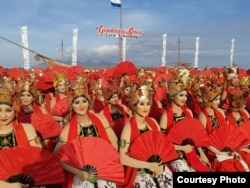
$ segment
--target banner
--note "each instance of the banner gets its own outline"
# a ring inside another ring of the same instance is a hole
[[[196,44],[195,57],[194,64],[194,68],[198,68],[198,61],[199,47],[199,37],[197,37],[196,40]]]
[[[73,29],[73,41],[72,56],[72,61],[71,65],[73,66],[77,65],[77,47],[78,33],[78,29],[76,28],[77,29]]]
[[[233,64],[233,60],[234,52],[234,45],[235,39],[232,39],[231,42],[232,42],[231,45],[230,58],[230,68]]]
[[[163,36],[163,45],[162,58],[162,65],[160,66],[166,66],[166,42],[167,34],[166,34],[161,35]]]
[[[28,43],[27,28],[27,26],[22,26],[21,29],[22,45],[24,47],[23,50],[24,66],[24,69],[29,70],[30,68],[29,56]]]

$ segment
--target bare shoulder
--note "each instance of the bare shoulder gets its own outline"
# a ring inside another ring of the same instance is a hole
[[[192,117],[193,117],[193,111],[192,113],[191,109],[187,109],[187,110]]]
[[[205,116],[204,112],[200,111],[202,112],[199,112],[197,119],[198,117],[198,119],[202,118],[206,117]]]
[[[68,135],[69,130],[70,126],[70,124],[68,121],[67,123],[63,128],[61,132],[60,137],[63,136],[64,138],[67,134]]]
[[[23,126],[24,130],[27,132],[35,132],[34,126],[32,124],[28,123],[22,123],[19,125]]]
[[[129,120],[123,127],[123,129],[121,135],[121,139],[127,139],[129,137],[130,139],[131,132],[131,128]]]
[[[98,113],[94,113],[100,120],[103,124],[105,128],[106,127],[109,127],[110,126],[108,120],[107,119],[102,112]]]

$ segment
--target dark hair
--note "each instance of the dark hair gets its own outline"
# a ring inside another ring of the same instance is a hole
[[[76,96],[76,97],[72,99],[72,103],[74,103],[76,99],[80,98],[81,97],[85,98],[89,101],[87,102],[90,102],[89,98],[85,95],[80,95]]]
[[[8,102],[0,102],[0,105],[4,104],[5,105],[9,105],[7,106],[13,107],[13,104],[12,104]]]

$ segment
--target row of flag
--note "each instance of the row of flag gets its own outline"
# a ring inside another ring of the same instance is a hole
[[[121,0],[112,0],[110,1],[112,6],[117,7],[121,7]]]

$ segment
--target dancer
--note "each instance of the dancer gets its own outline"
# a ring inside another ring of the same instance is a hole
[[[54,152],[57,152],[64,144],[69,142],[75,139],[85,137],[99,137],[105,139],[117,149],[118,149],[117,138],[106,118],[103,115],[94,113],[95,112],[90,111],[90,103],[91,99],[89,98],[88,93],[87,86],[80,82],[72,81],[70,86],[71,90],[70,94],[68,97],[70,104],[71,112],[71,116],[70,121],[66,124],[61,133],[58,144],[56,146]],[[88,173],[80,170],[73,167],[62,161],[62,166],[65,170],[66,176],[66,182],[62,188],[69,188],[86,187],[91,188],[96,186],[101,187],[113,188],[116,187],[116,183],[104,180],[99,180],[94,184],[87,180],[92,176]],[[100,157],[104,154],[100,153]]]
[[[149,187],[147,186],[156,187],[172,187],[172,173],[167,166],[164,165],[159,162],[147,162],[133,158],[128,155],[129,148],[135,139],[144,133],[148,131],[160,131],[160,128],[158,124],[155,119],[148,117],[152,103],[149,88],[145,85],[144,85],[134,91],[132,102],[133,110],[133,116],[125,125],[123,129],[121,134],[120,147],[120,152],[121,162],[125,167],[125,185],[122,187]],[[149,173],[148,170],[152,172],[155,176],[155,178],[152,177],[152,174]]]

